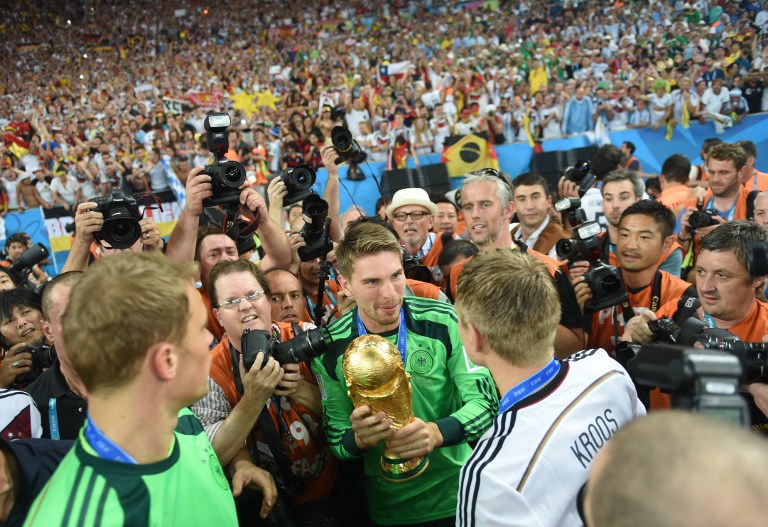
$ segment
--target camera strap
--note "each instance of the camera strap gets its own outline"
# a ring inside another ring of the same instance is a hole
[[[657,269],[654,275],[654,278],[651,285],[651,296],[650,311],[656,312],[660,304],[661,284],[662,279],[660,270]],[[630,320],[634,315],[634,311],[629,300],[630,292],[627,290],[627,300],[622,303],[622,316],[624,320],[624,326],[626,327]]]
[[[265,404],[260,413],[257,419],[257,427],[262,433],[278,468],[285,481],[290,483],[290,487],[294,489],[301,488],[303,484],[300,479],[295,476],[291,470],[289,461],[285,454],[282,441],[280,439],[273,421],[270,414],[268,404]],[[229,347],[232,359],[233,373],[236,388],[242,396],[244,393],[244,386],[240,375],[239,364],[239,355],[231,343]],[[253,429],[251,433],[252,448],[254,449],[257,441]],[[276,412],[279,412],[279,406],[272,401]],[[296,327],[293,328],[295,333]]]
[[[738,202],[738,197],[736,198],[731,208],[727,213],[726,221],[730,222],[733,221],[737,204]],[[706,206],[705,210],[715,210],[719,215],[720,211],[714,208],[714,197],[711,197]]]

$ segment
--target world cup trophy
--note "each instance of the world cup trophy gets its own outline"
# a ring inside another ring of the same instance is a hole
[[[348,394],[355,407],[366,405],[370,407],[372,413],[383,411],[393,422],[392,427],[398,430],[414,420],[411,399],[412,393],[409,374],[405,372],[405,367],[398,351],[388,340],[377,335],[368,334],[357,338],[349,345],[345,351],[342,363],[342,368],[348,389]],[[429,462],[426,456],[418,457],[406,460],[400,459],[385,446],[380,461],[381,476],[388,481],[399,482],[417,477],[425,470]]]

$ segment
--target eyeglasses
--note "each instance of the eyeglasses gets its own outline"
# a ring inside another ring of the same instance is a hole
[[[410,212],[399,212],[394,214],[393,217],[396,220],[400,222],[404,222],[409,216],[413,221],[417,221],[430,214],[428,211],[414,211]]]
[[[234,308],[239,307],[241,300],[244,300],[252,304],[264,295],[264,290],[255,291],[243,296],[228,300],[220,302],[217,307],[221,309],[229,310]]]

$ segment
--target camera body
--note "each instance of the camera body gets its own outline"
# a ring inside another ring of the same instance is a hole
[[[28,277],[35,265],[48,258],[49,253],[46,247],[39,242],[22,253],[19,258],[10,265],[7,270],[19,284],[24,284],[28,287],[35,287],[28,283]]]
[[[288,192],[283,201],[283,206],[291,205],[305,199],[313,193],[311,186],[316,182],[316,173],[310,166],[303,164],[293,168],[287,168],[279,176],[285,185]]]
[[[697,229],[715,225],[718,223],[714,218],[718,213],[714,210],[697,210],[690,214],[688,220],[690,227],[688,230],[692,233]]]
[[[264,352],[264,362],[258,366],[260,369],[264,367],[271,356],[281,364],[291,364],[309,361],[325,352],[327,343],[333,342],[328,333],[322,329],[316,328],[311,330],[300,333],[290,340],[282,342],[269,331],[261,330],[251,330],[247,329],[242,333],[241,348],[245,370],[249,371],[255,362],[257,353]]]
[[[335,162],[338,165],[348,160],[355,164],[359,164],[365,161],[367,155],[360,147],[354,139],[350,131],[342,126],[335,126],[331,132],[331,140],[334,148],[339,156]]]
[[[734,355],[711,350],[692,349],[679,346],[654,344],[640,347],[634,346],[635,356],[628,361],[627,370],[634,382],[642,386],[656,387],[671,394],[672,407],[710,414],[746,426],[750,425],[750,415],[746,402],[739,394],[739,380],[742,374],[742,367],[738,358]]]
[[[566,215],[569,224],[574,228],[587,221],[586,213],[581,207],[581,202],[579,198],[563,198],[555,203],[554,207],[556,211]]]
[[[16,355],[27,352],[32,355],[31,370],[17,377],[15,382],[18,384],[28,384],[36,379],[47,369],[54,365],[56,357],[56,353],[53,348],[40,342],[36,344],[32,344],[16,350]]]
[[[92,210],[102,213],[104,220],[101,230],[94,234],[94,239],[107,241],[114,249],[129,249],[141,236],[141,228],[139,224],[141,217],[137,201],[131,196],[119,189],[114,189],[106,196],[94,198],[90,200],[98,205]]]
[[[327,244],[325,244],[326,239],[325,235],[325,225],[329,207],[327,202],[316,194],[311,194],[303,201],[302,208],[302,212],[305,223],[300,233],[304,240],[306,245],[298,249],[298,253],[302,262],[307,262],[319,257],[333,249],[333,244],[329,239]]]
[[[240,162],[228,160],[225,156],[229,148],[228,138],[226,131],[231,124],[230,116],[226,113],[209,112],[204,121],[204,127],[206,131],[206,140],[208,149],[213,155],[214,159],[212,163],[204,167],[203,173],[211,177],[213,196],[204,199],[203,206],[208,207],[223,205],[234,205],[239,203],[240,187],[246,182],[246,170]]]
[[[745,342],[729,332],[722,329],[713,328],[705,330],[699,339],[705,349],[721,351],[734,355],[740,363],[742,371],[741,381],[746,384],[759,383],[768,383],[768,343],[762,343]]]
[[[556,244],[556,252],[561,259],[567,259],[571,262],[578,260],[584,260],[590,263],[589,269],[583,276],[593,293],[593,297],[585,303],[585,310],[595,312],[627,301],[626,289],[620,272],[615,266],[605,263],[600,259],[599,238],[602,229],[596,221],[584,223],[574,229],[574,238],[562,238]]]
[[[583,197],[587,190],[593,186],[597,178],[592,172],[591,164],[587,161],[579,158],[574,165],[569,167],[564,171],[563,176],[565,180],[575,183],[579,186],[579,196]]]

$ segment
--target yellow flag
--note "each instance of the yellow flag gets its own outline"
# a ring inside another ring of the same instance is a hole
[[[523,119],[523,123],[524,129],[527,139],[529,146],[534,147],[535,145],[535,141],[532,135],[530,128],[530,117],[526,113]]]
[[[673,119],[670,119],[667,124],[667,131],[665,137],[666,142],[671,140],[676,123]]]
[[[681,123],[684,129],[689,129],[690,115],[688,108],[688,105],[686,101],[684,101],[682,112]]]

